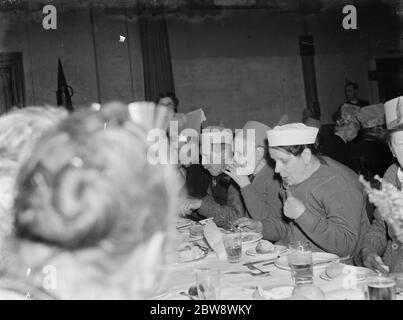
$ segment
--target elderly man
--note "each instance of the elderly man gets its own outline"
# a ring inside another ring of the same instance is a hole
[[[238,186],[223,172],[226,166],[232,160],[232,134],[230,130],[226,130],[221,127],[208,127],[202,132],[214,132],[219,135],[229,133],[230,139],[219,139],[217,142],[213,140],[207,142],[202,138],[202,163],[204,168],[212,176],[205,196],[201,198],[190,198],[181,206],[181,214],[189,214],[196,209],[198,214],[204,217],[213,217],[216,224],[220,226],[228,229],[232,227],[234,221],[243,216],[245,211],[239,192]]]
[[[345,104],[334,114],[333,119],[335,123],[335,129],[334,133],[323,140],[320,146],[320,152],[347,166],[354,170],[354,167],[350,155],[350,142],[354,140],[357,136],[360,128],[359,120],[358,119],[359,107],[351,105]]]
[[[281,188],[279,177],[268,163],[268,157],[266,132],[270,127],[257,121],[248,121],[244,126],[242,131],[238,132],[235,137],[235,143],[241,141],[243,149],[235,147],[234,160],[234,164],[229,166],[225,172],[238,184],[248,215],[254,219],[260,220],[272,215],[278,216],[281,219],[281,209],[282,207],[281,200],[278,195]],[[254,138],[248,135],[248,130],[254,133]],[[252,153],[248,152],[248,148],[252,146]],[[242,156],[246,154],[246,159]]]
[[[382,176],[390,165],[395,161],[385,139],[386,135],[385,118],[383,103],[364,107],[360,109],[359,117],[362,127],[362,133],[360,139],[351,146],[351,156],[354,166],[354,170],[358,173],[363,175],[367,180],[371,180],[375,174]]]

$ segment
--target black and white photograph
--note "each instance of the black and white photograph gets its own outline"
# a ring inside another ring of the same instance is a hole
[[[349,300],[403,300],[403,0],[0,0],[0,300],[149,300],[138,308],[149,318],[229,315],[256,318],[257,311],[279,300],[343,300],[346,306]]]

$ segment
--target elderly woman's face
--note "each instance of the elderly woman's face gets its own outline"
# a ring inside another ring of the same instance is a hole
[[[392,133],[390,141],[390,147],[392,151],[392,152],[397,159],[401,167],[403,167],[403,131],[399,131]]]
[[[296,156],[283,150],[279,148],[269,148],[270,156],[276,162],[275,168],[275,172],[280,174],[282,180],[290,185],[296,184],[302,182],[303,177],[307,167],[301,156]]]
[[[210,152],[202,152],[202,163],[204,168],[213,176],[217,176],[221,174],[225,168],[227,164],[229,164],[231,157],[231,147],[224,144],[212,144],[211,147]]]

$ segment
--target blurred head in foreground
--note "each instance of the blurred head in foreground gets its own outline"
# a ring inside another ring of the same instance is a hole
[[[67,116],[67,112],[64,108],[41,107],[28,107],[20,109],[15,109],[5,114],[0,117],[0,247],[0,263],[2,266],[8,255],[3,249],[4,238],[8,236],[12,232],[13,224],[13,219],[11,211],[15,195],[15,183],[19,170],[29,157],[34,147],[35,143],[43,133],[53,127],[62,119]]]
[[[42,134],[49,129],[55,127],[53,126],[67,115],[67,111],[63,108],[43,107],[28,107],[20,109],[15,109],[0,117],[0,206],[7,210],[11,209],[13,197],[14,183],[21,166],[29,157],[31,153],[35,143]]]
[[[177,182],[176,172],[169,166],[150,165],[147,158],[146,130],[130,121],[127,106],[112,102],[99,111],[83,110],[73,114],[40,139],[30,159],[20,172],[18,183],[18,194],[15,204],[15,239],[10,240],[10,245],[15,253],[8,276],[25,277],[27,268],[31,268],[30,284],[39,289],[38,298],[44,292],[51,297],[65,299],[133,299],[145,297],[152,290],[159,277],[158,267],[162,264],[164,246],[168,244],[173,215],[177,207],[177,197],[172,188]],[[46,266],[54,266],[58,284],[43,286],[47,275],[42,272]],[[20,265],[18,270],[12,269]]]

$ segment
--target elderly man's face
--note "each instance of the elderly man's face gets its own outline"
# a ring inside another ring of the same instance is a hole
[[[203,166],[212,176],[216,176],[220,175],[229,163],[232,157],[232,153],[230,145],[224,144],[212,144],[211,146],[210,153],[202,152],[202,160]]]

